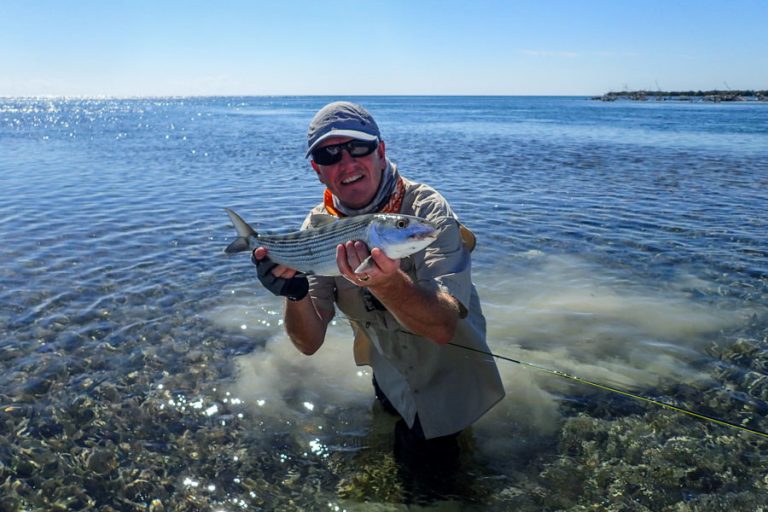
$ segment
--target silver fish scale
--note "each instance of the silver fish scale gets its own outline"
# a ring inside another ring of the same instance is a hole
[[[336,262],[336,246],[351,240],[359,240],[368,243],[368,228],[375,216],[370,214],[340,219],[329,224],[285,235],[278,235],[260,234],[256,236],[256,246],[262,245],[267,249],[269,257],[274,261],[309,274],[330,275],[340,275]]]

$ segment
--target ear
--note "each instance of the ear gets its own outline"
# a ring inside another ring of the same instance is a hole
[[[377,148],[375,153],[376,157],[382,166],[382,171],[386,166],[386,149],[384,141],[380,141]]]
[[[322,184],[325,184],[325,182],[319,166],[314,160],[310,161],[312,167],[316,173],[319,180]]]

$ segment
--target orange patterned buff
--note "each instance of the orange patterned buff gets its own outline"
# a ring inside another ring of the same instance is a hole
[[[379,210],[379,213],[399,213],[401,208],[405,193],[405,186],[402,177],[399,177],[395,185],[395,189],[391,195],[389,200],[383,208]],[[327,212],[332,215],[339,217],[344,217],[345,215],[334,207],[332,193],[328,188],[324,192],[324,205]]]

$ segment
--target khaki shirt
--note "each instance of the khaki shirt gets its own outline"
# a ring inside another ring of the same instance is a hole
[[[493,357],[449,345],[441,345],[409,332],[385,309],[375,307],[371,294],[342,277],[310,276],[310,297],[319,309],[333,311],[338,307],[350,321],[355,335],[355,358],[358,364],[370,364],[381,389],[409,426],[413,426],[417,414],[427,439],[459,432],[473,423],[504,396],[504,389]],[[452,342],[487,352],[485,320],[476,290],[471,281],[471,261],[468,248],[462,241],[460,225],[446,200],[432,187],[404,180],[406,187],[401,213],[428,219],[438,224],[439,234],[437,240],[425,250],[401,260],[401,269],[424,289],[445,291],[459,301],[462,313]],[[322,204],[312,210],[303,225],[308,226],[312,215],[326,212]]]

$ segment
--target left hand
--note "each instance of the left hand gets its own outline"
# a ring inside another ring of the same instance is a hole
[[[264,287],[276,296],[283,296],[294,302],[301,300],[308,295],[309,285],[307,278],[303,275],[297,276],[295,270],[273,262],[268,256],[265,247],[259,247],[252,252],[252,261],[257,267],[258,278]]]
[[[390,259],[380,248],[375,248],[370,251],[365,243],[358,241],[349,241],[345,244],[337,245],[336,256],[337,264],[343,276],[351,282],[359,286],[371,287],[385,282],[400,269],[400,259]],[[357,273],[353,271],[370,255],[373,263],[365,272]]]

